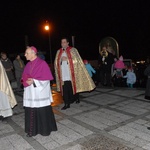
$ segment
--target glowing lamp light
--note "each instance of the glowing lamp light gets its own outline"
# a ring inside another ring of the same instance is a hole
[[[47,24],[45,27],[45,30],[49,30],[49,26]]]

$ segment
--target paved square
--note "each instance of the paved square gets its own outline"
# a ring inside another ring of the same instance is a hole
[[[80,94],[81,100],[80,104],[73,103],[69,109],[65,110],[61,110],[64,104],[55,105],[53,108],[58,128],[58,132],[53,132],[48,136],[44,136],[38,135],[34,137],[27,138],[24,130],[24,110],[22,106],[22,97],[16,95],[18,105],[13,109],[14,115],[4,122],[0,122],[0,150],[107,150],[150,150],[150,130],[146,129],[150,126],[150,103],[141,98],[145,91],[143,90],[130,89],[126,88],[118,89],[96,88],[95,91]],[[57,93],[55,93],[55,98],[57,97]]]
[[[140,115],[145,113],[149,111],[150,109],[150,103],[144,102],[146,103],[144,103],[140,101],[129,99],[131,100],[126,100],[126,101],[115,104],[113,106],[109,106],[111,107],[122,111],[130,113],[136,115]]]
[[[3,150],[34,150],[34,148],[25,140],[20,136],[16,134],[11,134],[13,135],[10,135],[0,139],[0,149]]]
[[[70,115],[68,116],[73,115],[86,111],[98,108],[98,106],[92,105],[85,102],[82,102],[82,99],[81,102],[82,103],[76,104],[77,103],[71,104],[70,109],[62,110],[60,109],[65,105],[63,104],[62,104],[57,107],[56,106],[56,110],[57,110],[66,115]]]
[[[83,100],[89,101],[90,102],[101,105],[105,105],[112,104],[123,100],[126,98],[122,97],[113,95],[105,94],[98,94],[100,95],[85,98]]]
[[[140,119],[139,120],[132,122],[126,125],[120,127],[116,129],[109,132],[111,134],[115,136],[123,139],[124,140],[129,142],[142,148],[146,148],[150,143],[150,130],[147,130],[147,125],[148,121],[147,121]]]
[[[106,109],[100,109],[93,111],[79,115],[80,116],[77,116],[73,117],[81,121],[98,129],[102,130],[110,126],[112,126],[127,120],[132,118],[132,117],[125,115],[124,114],[113,111]]]
[[[131,89],[124,89],[120,90],[115,90],[110,92],[110,93],[115,94],[122,96],[132,97],[135,96],[133,97],[140,95],[144,93],[145,92],[141,90]]]

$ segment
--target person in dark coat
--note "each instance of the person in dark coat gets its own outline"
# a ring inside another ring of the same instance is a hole
[[[111,80],[111,71],[112,65],[114,62],[114,58],[113,54],[108,52],[106,47],[104,47],[106,46],[102,47],[102,50],[99,56],[99,62],[100,78],[100,83],[103,85],[110,86],[112,85]]]
[[[17,83],[18,90],[19,89],[21,89],[21,79],[24,68],[25,64],[24,66],[24,63],[19,54],[16,54],[15,60],[13,62],[15,70],[15,75]]]
[[[146,75],[148,77],[147,82],[145,95],[145,99],[146,99],[150,100],[150,63],[146,69],[145,68],[144,75]]]
[[[13,65],[10,59],[8,58],[6,53],[5,52],[1,52],[1,62],[3,66],[4,67],[8,78],[11,83],[15,78],[14,79],[13,69]]]

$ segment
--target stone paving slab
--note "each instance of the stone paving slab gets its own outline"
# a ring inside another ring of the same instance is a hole
[[[11,118],[14,122],[24,129],[24,120],[25,118],[24,113],[19,114],[21,115],[13,115]]]
[[[107,92],[114,91],[114,89],[110,88],[96,88],[96,91],[103,92]]]
[[[120,142],[116,142],[103,136],[95,136],[95,137],[88,140],[80,144],[84,147],[80,150],[132,150],[132,149],[119,143]]]
[[[143,102],[131,99],[130,100],[126,100],[123,102],[118,103],[113,105],[114,106],[109,106],[111,107],[122,111],[130,113],[136,115],[140,115],[145,113],[149,111],[150,109],[150,103],[145,102],[144,104]]]
[[[148,147],[146,146],[150,144],[150,130],[147,130],[147,125],[148,121],[147,121],[141,119],[137,120],[133,122],[127,124],[116,129],[109,132],[111,134],[124,140],[129,142],[142,148],[146,147]]]
[[[3,150],[34,150],[34,148],[25,140],[20,136],[16,134],[12,134],[12,135],[7,136],[0,139],[0,147],[1,145],[0,149]]]
[[[109,92],[110,93],[116,94],[122,96],[132,97],[135,96],[140,95],[145,93],[146,92],[142,90],[130,89],[126,88],[128,89],[122,89],[118,90],[120,89]]]
[[[66,150],[83,150],[84,147],[78,144],[76,145],[71,147]]]
[[[112,126],[132,118],[132,117],[126,115],[113,111],[106,109],[97,109],[99,110],[89,112],[87,113],[82,114],[78,116],[73,117],[81,121],[98,129],[103,130],[106,128],[109,128],[107,127]]]
[[[65,105],[63,104],[62,104],[57,107],[54,108],[62,113],[70,116],[73,115],[84,112],[85,111],[96,109],[99,107],[94,105],[93,105],[83,102],[82,103],[76,104],[77,103],[71,104],[70,108],[71,107],[70,109],[62,110],[60,109]]]
[[[88,92],[80,93],[81,96],[86,97],[87,97],[99,94],[101,92],[97,91],[91,91],[93,92]]]
[[[15,130],[8,124],[2,122],[0,125],[0,136],[1,136],[7,133],[12,132]]]
[[[135,98],[140,100],[150,102],[150,101],[144,98],[145,97],[145,93],[144,93],[142,94],[141,94],[137,96],[135,96]]]
[[[87,136],[93,133],[93,132],[87,129],[86,128],[79,125],[67,119],[65,119],[61,121],[58,122],[64,125],[78,133],[84,136]]]
[[[98,94],[100,95],[88,97],[83,99],[85,101],[91,102],[97,104],[102,105],[106,105],[115,103],[121,101],[122,101],[126,98],[114,95],[102,94]]]

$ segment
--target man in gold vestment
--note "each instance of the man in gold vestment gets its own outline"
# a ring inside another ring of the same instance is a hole
[[[56,81],[57,87],[57,91],[61,91],[61,93],[62,93],[65,105],[64,106],[62,109],[64,110],[65,109],[70,108],[70,103],[72,103],[74,98],[77,94],[78,93],[82,92],[89,91],[93,90],[95,87],[95,85],[93,81],[88,73],[82,60],[76,48],[72,47],[69,46],[69,42],[67,38],[62,38],[61,40],[61,44],[62,48],[61,48],[57,51],[54,64],[55,69]],[[77,97],[78,101],[79,103],[79,99]]]

